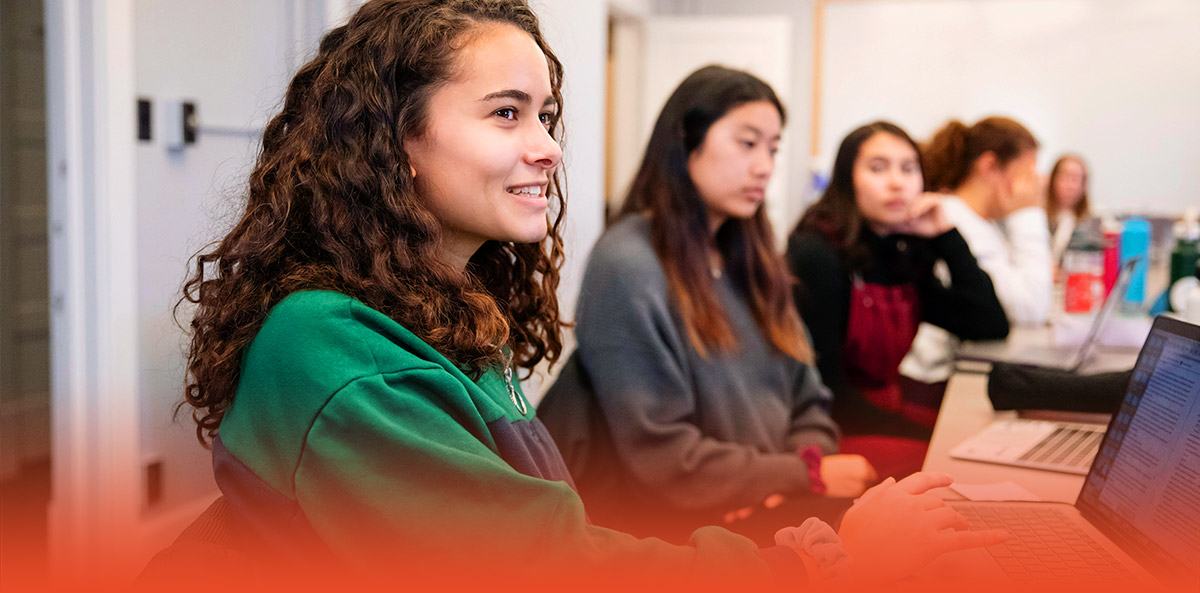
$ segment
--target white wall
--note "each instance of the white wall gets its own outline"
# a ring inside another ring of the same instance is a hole
[[[187,259],[206,243],[221,236],[231,222],[258,146],[260,130],[281,98],[294,61],[308,49],[294,35],[294,4],[289,0],[245,2],[238,0],[138,0],[135,4],[135,83],[138,96],[150,98],[154,103],[153,141],[137,143],[137,204],[139,348],[139,389],[141,404],[141,449],[144,462],[160,458],[164,463],[163,503],[147,512],[167,512],[195,498],[215,496],[209,454],[196,441],[189,407],[181,411],[178,421],[171,420],[175,406],[182,400],[183,366],[186,339],[171,314],[187,272]],[[179,151],[169,151],[163,140],[166,114],[166,101],[184,99],[196,102],[201,129],[197,143]],[[180,321],[189,321],[185,308]]]
[[[1172,214],[1200,202],[1200,37],[1200,3],[1193,0],[928,0],[874,1],[828,3],[821,138],[822,152],[832,155],[840,139],[853,127],[881,117],[895,121],[918,138],[926,138],[951,116],[970,122],[989,114],[1007,114],[1025,123],[1043,144],[1039,162],[1046,173],[1060,152],[1080,152],[1091,165],[1090,188],[1094,204],[1112,210]]]
[[[604,155],[605,77],[607,46],[608,6],[605,0],[534,0],[530,3],[538,15],[543,35],[564,66],[564,161],[567,192],[567,215],[563,225],[566,256],[559,291],[560,310],[564,319],[573,320],[587,255],[604,228]],[[553,376],[539,373],[523,384],[525,391],[536,405]],[[574,348],[573,332],[567,331],[564,355]],[[626,9],[639,10],[636,2],[626,1]]]

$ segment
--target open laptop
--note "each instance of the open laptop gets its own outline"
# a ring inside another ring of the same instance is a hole
[[[1142,257],[1131,257],[1122,264],[1113,288],[1095,316],[1083,341],[1078,346],[1036,346],[1024,348],[1017,351],[1002,341],[992,342],[965,342],[955,354],[956,359],[961,360],[985,362],[1001,362],[1077,372],[1081,370],[1095,355],[1101,334],[1116,310],[1132,279],[1134,270]]]
[[[1166,317],[1157,318],[1143,347],[1119,409],[1113,416],[1075,504],[954,501],[946,503],[966,516],[972,529],[1004,527],[1012,534],[1003,545],[952,554],[960,571],[966,562],[969,578],[1003,577],[1036,582],[1080,582],[1161,581],[1193,591],[1200,590],[1200,327]]]
[[[948,451],[952,458],[1084,475],[1088,472],[1105,433],[1105,425],[1022,419],[995,420],[981,431]]]

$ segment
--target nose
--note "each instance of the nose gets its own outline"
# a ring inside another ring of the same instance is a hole
[[[546,128],[538,124],[532,132],[531,137],[527,146],[524,159],[528,163],[536,167],[547,170],[554,169],[562,160],[562,150],[558,142],[554,139]]]
[[[759,153],[752,162],[751,168],[751,172],[755,177],[762,178],[768,178],[772,175],[775,165],[775,156],[765,149],[763,152]]]

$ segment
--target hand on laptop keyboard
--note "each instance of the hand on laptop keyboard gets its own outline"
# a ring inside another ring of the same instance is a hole
[[[957,550],[994,545],[1007,540],[1008,534],[1002,530],[969,531],[967,521],[956,511],[946,506],[943,499],[927,490],[950,485],[954,480],[942,473],[918,472],[898,482],[893,477],[866,491],[845,514],[839,534],[854,561],[853,579],[863,585],[895,581],[909,576],[942,554]]]

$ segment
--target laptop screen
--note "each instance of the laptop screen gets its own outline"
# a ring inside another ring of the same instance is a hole
[[[1076,504],[1085,516],[1155,572],[1161,571],[1190,582],[1200,582],[1200,327],[1160,316],[1156,321],[1142,349],[1120,408],[1114,415]]]
[[[1124,296],[1133,276],[1133,271],[1143,258],[1139,256],[1132,256],[1122,263],[1118,275],[1113,287],[1093,321],[1086,336],[1077,353],[1071,369],[1079,370],[1090,360],[1104,328]]]

